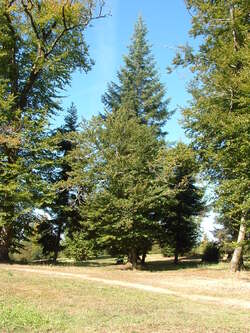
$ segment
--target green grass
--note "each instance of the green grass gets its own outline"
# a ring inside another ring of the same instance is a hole
[[[247,311],[239,309],[189,301],[176,297],[116,287],[111,287],[100,284],[65,278],[58,278],[43,276],[36,274],[4,271],[0,268],[0,332],[98,332],[102,333],[111,332],[124,333],[179,332],[229,332],[246,333],[249,316]]]
[[[8,300],[0,298],[0,324],[1,332],[5,331],[10,332],[16,331],[17,332],[25,332],[29,331],[34,332],[38,332],[42,331],[46,332],[51,331],[56,327],[58,331],[64,331],[66,327],[66,319],[68,316],[68,322],[71,318],[65,313],[56,312],[50,313],[47,312],[41,307],[21,299],[17,297],[8,297]]]

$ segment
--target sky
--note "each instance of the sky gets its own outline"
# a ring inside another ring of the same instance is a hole
[[[72,101],[76,104],[80,116],[89,119],[93,115],[103,111],[103,106],[101,102],[101,97],[107,89],[107,84],[111,81],[115,81],[117,71],[123,64],[123,55],[127,53],[127,47],[130,43],[134,28],[134,25],[140,14],[142,16],[148,28],[148,39],[152,47],[152,52],[155,58],[161,81],[166,86],[166,96],[171,98],[169,109],[171,110],[178,109],[178,105],[185,105],[188,97],[185,87],[190,77],[189,71],[182,69],[168,76],[166,67],[170,65],[178,46],[187,42],[188,38],[188,31],[190,27],[190,16],[187,11],[184,4],[184,0],[106,0],[105,12],[111,12],[111,16],[93,22],[93,26],[89,28],[86,33],[86,39],[89,46],[90,55],[96,63],[88,74],[78,72],[74,74],[71,86],[66,89],[66,97],[63,101],[64,108],[68,108]],[[168,123],[166,127],[169,133],[167,139],[171,141],[180,140],[186,141],[185,135],[178,123],[181,114],[177,111]]]
[[[188,82],[191,78],[191,73],[186,69],[179,69],[169,75],[166,69],[171,63],[179,45],[183,45],[188,42],[192,45],[196,46],[197,42],[190,39],[188,32],[191,27],[191,17],[185,6],[184,0],[106,0],[105,11],[112,14],[103,19],[94,21],[92,27],[89,27],[86,32],[86,40],[89,46],[90,57],[96,62],[91,71],[86,74],[77,72],[73,74],[72,82],[71,86],[66,88],[62,104],[65,110],[69,107],[72,102],[77,106],[79,117],[89,119],[93,116],[103,111],[103,106],[101,101],[101,97],[107,89],[107,84],[112,81],[116,81],[116,73],[123,64],[123,55],[127,54],[127,47],[130,43],[136,21],[141,15],[148,28],[148,39],[152,47],[152,53],[155,59],[161,82],[165,85],[166,91],[166,97],[171,99],[169,107],[169,110],[176,110],[171,119],[166,126],[168,133],[167,140],[172,142],[180,140],[184,142],[188,141],[182,128],[179,123],[181,119],[180,108],[186,105],[191,98],[186,89]],[[202,227],[205,232],[211,237],[209,230],[213,230],[213,223],[214,215],[212,214],[203,220]],[[62,121],[62,117],[57,120]]]

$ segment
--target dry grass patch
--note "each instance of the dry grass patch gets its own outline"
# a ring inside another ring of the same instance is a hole
[[[178,297],[157,294],[124,288],[107,286],[100,283],[81,281],[69,278],[61,278],[17,271],[2,269],[0,265],[0,332],[7,332],[98,332],[102,333],[109,332],[117,332],[127,333],[138,332],[149,333],[156,332],[160,333],[167,332],[238,332],[247,332],[247,326],[249,317],[247,311],[241,309],[189,301]],[[77,267],[78,274],[81,269]],[[133,272],[128,272],[130,277]],[[61,268],[60,270],[69,270]]]

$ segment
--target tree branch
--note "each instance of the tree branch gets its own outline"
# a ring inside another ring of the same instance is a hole
[[[18,91],[18,66],[16,61],[17,45],[17,40],[18,38],[17,33],[12,23],[12,21],[9,13],[7,12],[9,11],[5,11],[4,14],[7,20],[7,24],[10,30],[12,36],[13,44],[12,63],[13,67],[13,71],[12,92],[16,95]],[[13,1],[12,2],[13,4]]]
[[[25,107],[27,103],[27,96],[28,94],[42,70],[42,68],[38,68],[37,63],[39,58],[43,57],[43,60],[46,61],[65,34],[68,32],[78,28],[78,27],[82,27],[84,30],[88,26],[91,21],[102,18],[107,17],[103,13],[104,1],[102,0],[100,3],[100,7],[99,11],[97,15],[93,17],[93,6],[91,5],[85,22],[80,23],[72,26],[67,26],[67,22],[65,14],[65,5],[63,5],[62,10],[63,29],[54,40],[51,44],[50,48],[46,50],[42,45],[47,45],[47,39],[52,33],[53,29],[57,24],[55,21],[46,35],[40,36],[33,17],[27,6],[24,2],[24,0],[21,0],[25,12],[29,18],[33,29],[35,34],[38,41],[38,52],[36,60],[35,60],[29,77],[24,87],[20,97],[19,104],[21,108]],[[41,55],[41,49],[44,52]]]

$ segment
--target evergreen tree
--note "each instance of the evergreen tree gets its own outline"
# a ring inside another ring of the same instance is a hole
[[[179,142],[176,147],[168,149],[164,151],[159,164],[162,164],[162,172],[159,177],[161,182],[160,186],[165,193],[161,199],[161,205],[159,209],[160,214],[159,218],[161,227],[159,237],[160,243],[162,247],[167,246],[173,249],[176,265],[178,262],[178,256],[192,249],[197,243],[199,235],[199,224],[197,219],[204,210],[204,203],[202,202],[203,194],[202,189],[197,186],[196,179],[198,168],[194,152],[189,147]]]
[[[90,69],[92,62],[89,58],[88,49],[83,36],[86,27],[95,16],[96,1],[80,1],[66,2],[46,0],[42,1],[9,1],[0,1],[0,210],[0,261],[9,260],[9,252],[14,250],[29,230],[30,223],[34,206],[39,207],[42,201],[50,200],[46,192],[46,183],[42,171],[48,152],[51,148],[46,139],[49,116],[56,110],[60,109],[56,101],[60,90],[70,83],[72,72],[78,68],[86,71]]]
[[[78,127],[77,118],[77,110],[73,102],[67,112],[64,125],[55,132],[54,138],[57,144],[55,151],[52,156],[53,163],[48,170],[47,178],[52,187],[50,192],[54,192],[54,197],[49,207],[47,206],[43,207],[49,217],[43,219],[38,228],[38,232],[40,236],[38,243],[42,244],[43,248],[43,253],[46,255],[53,253],[53,261],[56,262],[59,252],[62,248],[60,243],[62,234],[64,233],[66,229],[71,227],[77,217],[76,211],[73,212],[70,206],[70,193],[66,188],[61,190],[61,182],[67,182],[71,168],[67,160],[67,155],[75,148],[70,136],[76,132]]]
[[[164,100],[165,90],[158,77],[151,51],[146,38],[147,28],[140,17],[135,27],[135,31],[128,56],[124,57],[125,65],[118,74],[119,84],[111,83],[107,92],[103,97],[103,101],[107,109],[106,116],[92,120],[92,126],[87,126],[80,139],[78,147],[72,156],[74,162],[77,154],[78,161],[73,163],[74,167],[71,176],[70,183],[81,202],[79,208],[81,219],[81,242],[85,249],[88,242],[92,250],[96,248],[108,250],[113,255],[127,255],[134,268],[137,266],[138,260],[144,262],[147,251],[151,248],[158,225],[154,218],[155,192],[155,181],[156,173],[154,162],[161,146],[158,138],[164,134],[162,128],[169,116],[167,109],[168,101]],[[78,239],[80,239],[79,232],[74,235]],[[96,239],[93,246],[92,239]]]
[[[249,206],[250,201],[249,190],[249,135],[250,131],[249,96],[250,53],[249,48],[249,2],[245,0],[216,1],[188,0],[187,5],[193,17],[191,35],[195,38],[201,35],[202,41],[199,49],[196,53],[188,46],[183,48],[184,56],[178,54],[174,61],[176,65],[191,66],[191,70],[195,73],[195,77],[188,90],[193,95],[193,101],[184,111],[185,127],[192,140],[194,148],[198,151],[203,170],[215,185],[217,199],[216,206],[218,211],[231,223],[231,227],[237,231],[238,236],[237,243],[231,263],[231,267],[233,271],[239,270],[244,244],[249,227]]]
[[[102,99],[104,104],[108,111],[116,111],[122,106],[126,105],[136,113],[142,123],[146,124],[155,128],[157,134],[165,134],[162,128],[166,122],[170,114],[167,110],[168,100],[164,100],[165,90],[163,84],[160,83],[154,59],[151,53],[151,48],[147,40],[147,28],[140,16],[135,26],[135,29],[128,55],[123,57],[125,64],[117,74],[118,79],[118,83],[111,82],[108,86],[108,91],[104,94]]]
[[[134,268],[138,265],[139,255],[145,255],[152,245],[157,226],[156,222],[151,216],[154,204],[155,190],[154,186],[155,170],[153,163],[157,156],[160,144],[155,136],[154,130],[146,125],[140,123],[136,114],[130,110],[123,108],[113,113],[108,114],[105,120],[97,119],[86,129],[79,144],[83,149],[78,151],[78,162],[75,166],[75,180],[81,171],[84,182],[78,179],[78,188],[82,187],[82,202],[79,208],[81,216],[82,231],[86,236],[86,240],[95,239],[96,247],[107,250],[114,255],[127,255]],[[84,158],[86,161],[86,144],[89,148],[88,159],[85,170],[79,171],[82,167]],[[86,178],[92,186],[86,186]],[[71,183],[76,184],[71,178]]]

